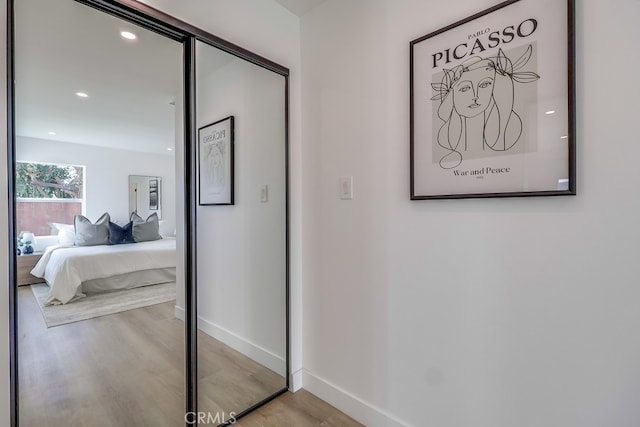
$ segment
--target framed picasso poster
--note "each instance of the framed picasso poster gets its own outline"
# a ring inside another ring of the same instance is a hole
[[[574,0],[509,0],[410,42],[410,158],[411,200],[452,198],[576,195],[575,165]]]
[[[202,127],[198,131],[198,143],[199,199],[199,205],[234,205],[234,116],[230,116],[223,119]]]

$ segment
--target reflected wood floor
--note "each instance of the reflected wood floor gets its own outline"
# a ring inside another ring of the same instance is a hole
[[[97,426],[183,426],[184,402],[184,323],[173,316],[173,302],[151,306],[55,327],[47,328],[37,303],[29,287],[19,287],[18,292],[18,307],[19,313],[18,334],[20,427]]]
[[[287,392],[267,404],[238,420],[234,426],[245,427],[310,427],[314,426],[327,427],[362,427],[362,425],[330,405],[304,390],[300,390],[295,393]]]
[[[107,427],[184,426],[184,323],[174,317],[174,302],[164,303],[47,329],[30,287],[18,288],[19,339],[20,427],[70,427],[74,426]],[[199,338],[199,411],[238,412],[283,387],[285,379],[204,333]],[[304,390],[294,394],[287,393],[239,420],[236,425],[248,427],[360,426],[354,421]]]

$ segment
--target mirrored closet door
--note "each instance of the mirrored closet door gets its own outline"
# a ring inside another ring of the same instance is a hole
[[[183,97],[182,44],[158,34],[72,0],[15,0],[15,91],[16,233],[32,243],[33,252],[22,251],[15,262],[22,273],[17,281],[19,426],[184,426],[185,400],[185,324],[175,313],[177,288],[183,289],[182,274],[175,273],[184,256],[175,243],[183,238],[184,223],[177,221],[177,213],[183,210],[183,190],[175,184],[182,181],[182,165],[176,166],[176,153],[182,146],[181,128],[176,133],[183,111],[174,101]],[[136,199],[129,195],[133,185],[141,195]],[[133,212],[142,219],[132,222]],[[31,274],[37,265],[41,273]]]
[[[196,45],[196,111],[198,134],[197,280],[198,348],[198,410],[230,421],[238,414],[285,389],[287,385],[287,332],[286,315],[287,266],[286,80],[283,76],[199,41]]]
[[[8,167],[16,171],[13,177],[15,216],[9,225],[20,253],[15,256],[11,305],[13,309],[12,394],[14,425],[166,426],[231,423],[288,389],[288,171],[287,159],[288,69],[133,0],[9,0],[14,7],[14,48],[10,53],[15,69],[12,101],[15,119]]]

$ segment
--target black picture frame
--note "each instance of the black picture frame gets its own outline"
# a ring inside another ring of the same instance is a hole
[[[199,205],[234,205],[234,116],[232,115],[198,128],[198,175]]]
[[[149,179],[149,210],[153,210],[157,211],[159,204],[159,190],[158,179]]]
[[[509,0],[414,40],[410,44],[410,196],[412,200],[503,197],[576,195],[575,153],[576,142],[575,121],[575,47],[574,0]]]

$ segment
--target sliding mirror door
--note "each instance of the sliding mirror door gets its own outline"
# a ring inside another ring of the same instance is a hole
[[[229,54],[202,42],[196,42],[196,94],[198,161],[197,252],[198,376],[198,409],[215,421],[233,420],[238,414],[285,389],[287,385],[287,218],[286,77]]]
[[[182,266],[183,170],[176,154],[182,151],[182,44],[71,0],[15,0],[15,82],[16,232],[22,234],[23,251],[17,258],[18,273],[17,294],[18,321],[19,417],[21,426],[176,426],[185,425],[184,322],[176,317],[176,286],[183,276]],[[146,196],[130,207],[130,176],[145,176],[147,181],[134,181]],[[143,218],[131,224],[132,210]],[[29,239],[33,252],[24,250]],[[109,219],[95,224],[107,212]],[[78,223],[77,214],[86,218]]]

